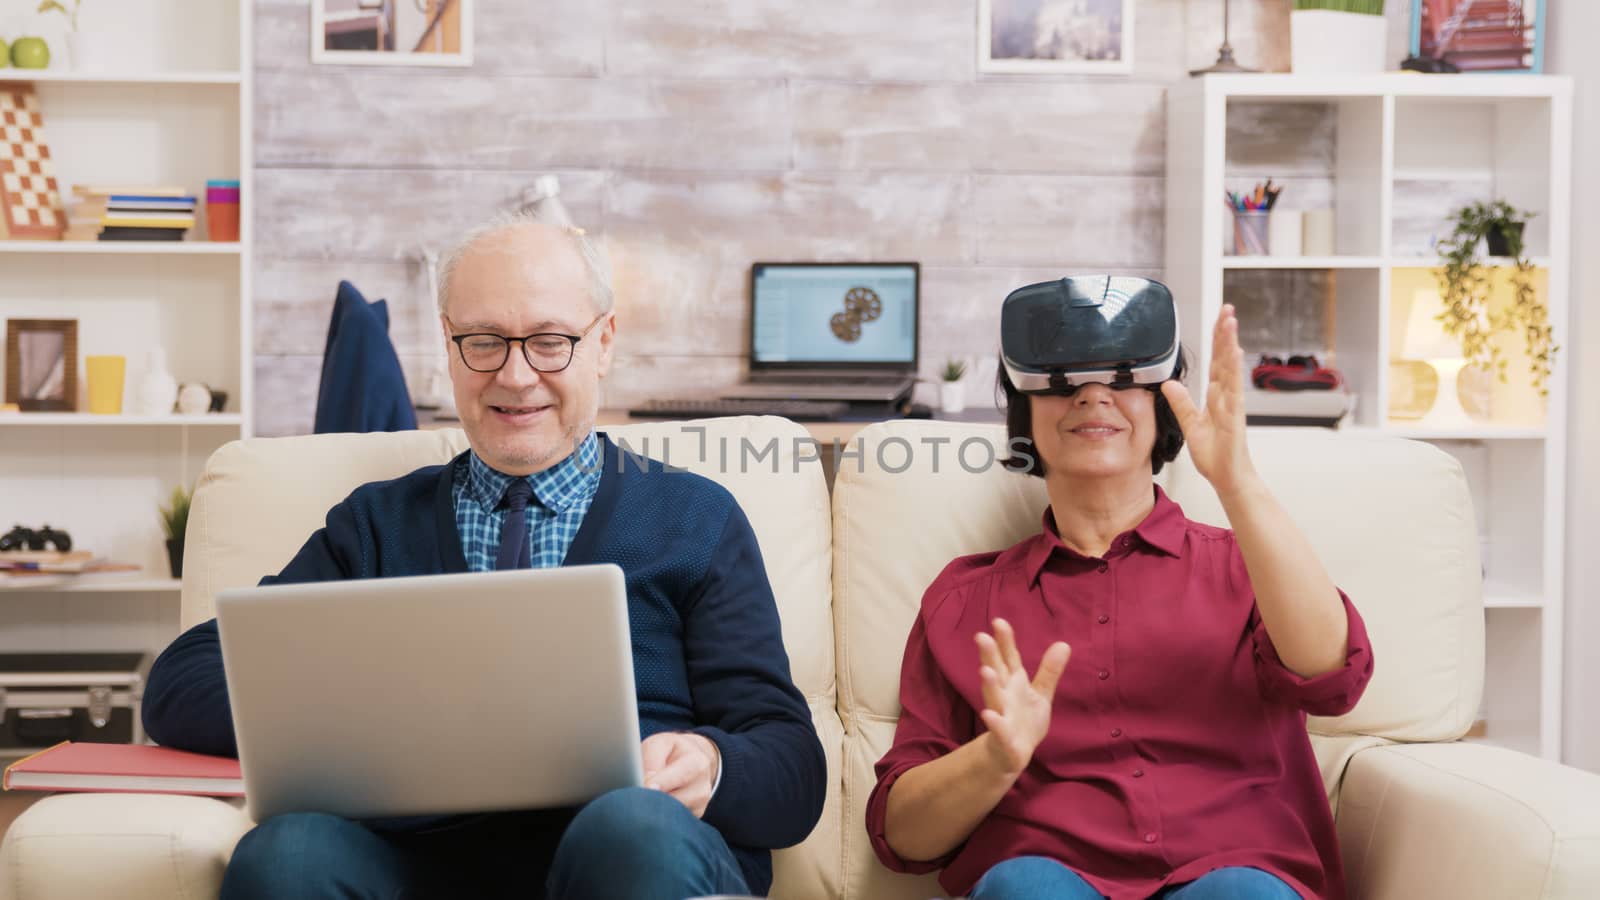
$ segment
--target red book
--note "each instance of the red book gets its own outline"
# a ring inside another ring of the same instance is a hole
[[[236,797],[244,796],[240,765],[236,759],[191,753],[162,747],[142,745],[65,742],[15,762],[4,771],[3,788],[9,790],[164,793]]]

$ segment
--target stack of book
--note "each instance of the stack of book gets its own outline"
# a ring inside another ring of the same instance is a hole
[[[68,227],[63,236],[64,240],[132,241],[180,241],[195,223],[196,197],[187,195],[181,187],[148,186],[108,187],[79,185],[74,187],[75,202],[68,209]]]

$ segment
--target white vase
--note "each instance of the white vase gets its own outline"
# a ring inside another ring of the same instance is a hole
[[[81,33],[74,31],[68,31],[64,36],[64,43],[67,67],[75,71],[86,71],[89,67],[86,63],[83,37]]]
[[[1291,12],[1291,69],[1297,75],[1381,73],[1386,70],[1387,24],[1384,16],[1329,10],[1296,10]]]
[[[965,409],[964,396],[964,384],[960,381],[943,381],[940,385],[940,391],[941,411],[947,414],[961,413]]]
[[[171,415],[179,392],[177,381],[168,371],[163,348],[154,348],[147,353],[145,371],[141,379],[138,394],[137,411],[139,415],[152,416]]]

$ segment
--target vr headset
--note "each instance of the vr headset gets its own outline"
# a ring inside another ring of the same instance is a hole
[[[1003,302],[1001,313],[1001,358],[1012,384],[1021,392],[1031,394],[1070,394],[1086,383],[1103,383],[1115,388],[1156,387],[1171,377],[1179,360],[1178,315],[1170,289],[1156,281],[1136,276],[1075,276],[1026,286],[1011,292]]]

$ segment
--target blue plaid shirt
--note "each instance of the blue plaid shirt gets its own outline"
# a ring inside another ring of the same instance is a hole
[[[555,567],[561,565],[595,496],[600,480],[599,450],[597,436],[592,430],[572,455],[551,467],[527,477],[534,492],[525,514],[529,517],[530,560],[533,568]],[[472,452],[454,466],[452,488],[456,522],[469,572],[494,570],[505,511],[497,508],[513,477],[492,469]]]

